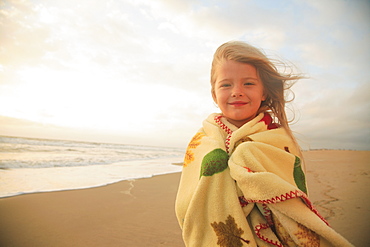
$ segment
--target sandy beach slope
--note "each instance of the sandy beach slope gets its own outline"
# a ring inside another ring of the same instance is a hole
[[[78,190],[29,194],[0,199],[0,246],[9,247],[48,246],[59,247],[80,247],[84,246],[95,247],[132,246],[136,247],[147,246],[160,246],[183,247],[180,230],[174,212],[174,202],[181,173],[177,173],[132,181],[124,181],[102,187]],[[369,184],[370,172],[370,151],[312,151],[304,153],[311,199],[323,216],[327,218],[332,227],[344,236],[356,246],[370,246],[370,238],[368,233],[370,216]]]
[[[180,173],[158,176],[148,179],[142,179],[134,181],[124,181],[101,187],[89,189],[55,192],[35,193],[0,199],[0,247],[24,247],[28,246],[47,247],[82,247],[87,246],[91,247],[130,246],[182,246],[181,232],[175,217],[174,208],[174,202],[180,176]]]

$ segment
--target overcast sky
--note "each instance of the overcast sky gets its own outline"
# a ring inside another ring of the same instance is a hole
[[[220,111],[212,101],[209,80],[211,59],[218,45],[231,40],[242,40],[261,48],[271,57],[278,57],[296,66],[296,70],[310,77],[300,81],[292,88],[296,97],[290,107],[295,113],[295,119],[291,126],[304,149],[315,148],[368,149],[370,144],[370,51],[370,1],[318,0],[263,1],[257,0],[200,1],[194,0],[51,0],[3,0],[0,4],[0,135],[81,140],[147,145],[185,147],[190,139],[201,126],[202,121],[211,113]]]

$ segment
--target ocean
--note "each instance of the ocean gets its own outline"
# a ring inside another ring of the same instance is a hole
[[[177,148],[157,147],[120,144],[97,143],[87,142],[12,137],[0,136],[0,197],[5,197],[29,193],[65,190],[96,187],[113,183],[124,180],[130,180],[151,177],[157,175],[180,172],[182,167],[176,164],[182,163],[185,150]]]

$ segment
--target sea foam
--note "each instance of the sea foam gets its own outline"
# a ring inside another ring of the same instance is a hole
[[[184,155],[184,150],[177,148],[142,146],[121,144],[94,143],[73,141],[55,140],[0,136],[0,197],[5,197],[27,193],[67,190],[95,187],[109,184],[124,180],[147,178],[157,175],[177,172],[181,171],[181,167],[172,163],[181,163]]]
[[[125,161],[107,165],[80,166],[70,167],[36,168],[6,169],[0,170],[0,197],[6,197],[28,193],[68,190],[89,188],[101,186],[125,180],[130,180],[142,178],[147,178],[158,175],[180,172],[183,167],[172,164],[180,161],[176,158],[166,158],[162,159],[141,160],[131,161]]]

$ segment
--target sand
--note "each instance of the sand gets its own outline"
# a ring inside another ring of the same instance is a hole
[[[368,232],[370,228],[370,188],[369,184],[370,176],[370,151],[341,151],[328,150],[324,151],[316,151],[304,152],[305,160],[307,164],[307,174],[309,193],[309,197],[319,211],[328,221],[333,228],[357,247],[361,247],[370,246],[370,236]]]
[[[95,247],[132,246],[136,247],[147,246],[184,246],[181,237],[181,232],[174,213],[174,202],[181,173],[177,173],[130,181],[124,181],[109,185],[96,188],[55,192],[34,193],[0,199],[0,246],[9,247],[48,246],[79,247],[84,246]],[[369,189],[368,183],[370,176],[370,151],[311,151],[304,154],[307,165],[307,174],[310,197],[318,209],[334,228],[356,246],[370,246],[370,239],[368,235],[370,210]]]

